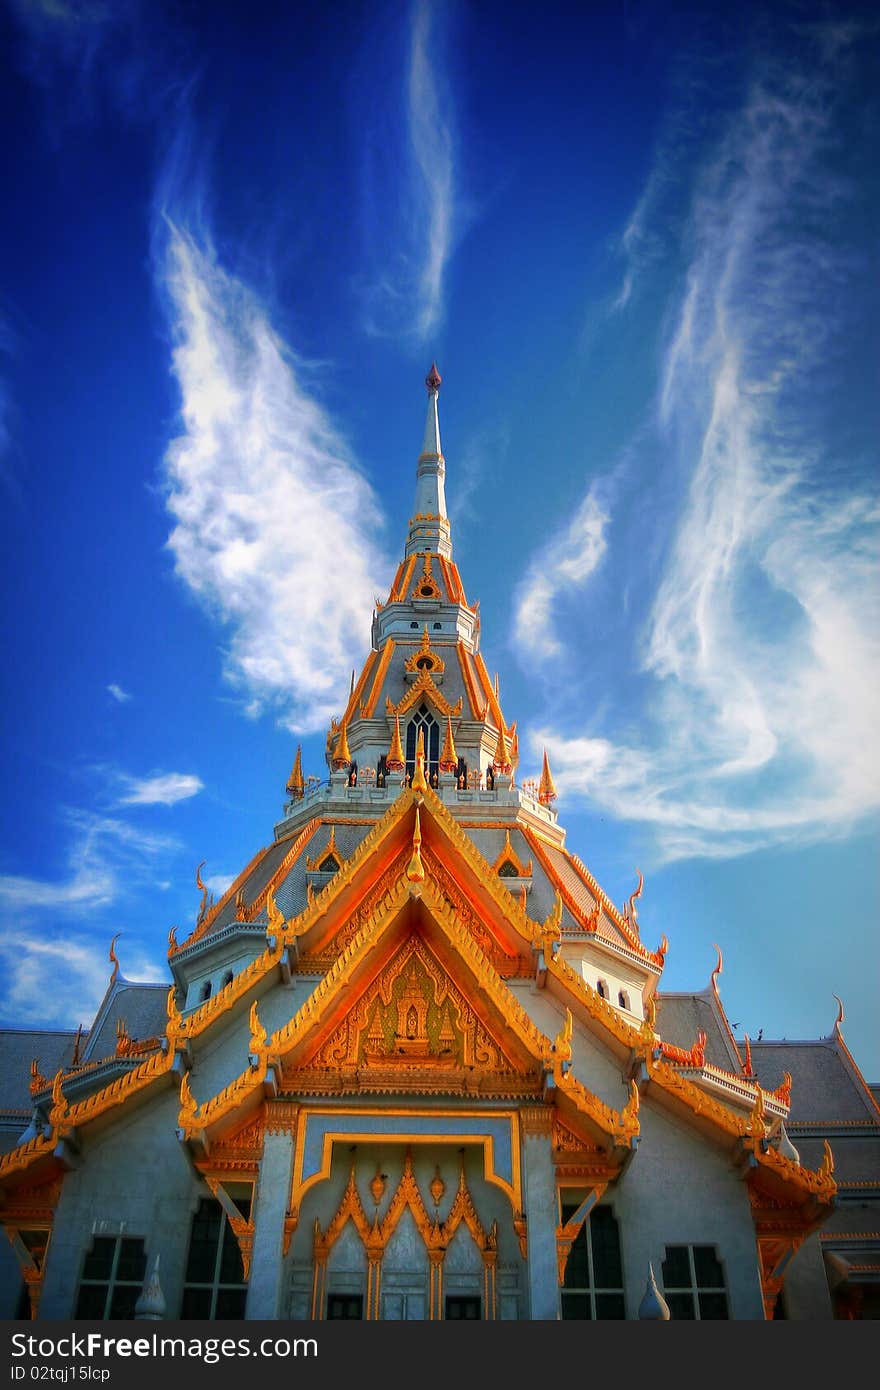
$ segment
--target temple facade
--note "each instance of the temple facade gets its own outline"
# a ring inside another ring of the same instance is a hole
[[[409,533],[388,598],[373,611],[370,649],[341,716],[326,732],[326,771],[306,776],[298,751],[275,832],[216,904],[203,895],[194,931],[168,940],[168,986],[128,981],[112,945],[108,990],[87,1033],[5,1031],[0,1037],[0,1216],[9,1240],[0,1260],[3,1316],[47,1318],[509,1319],[823,1318],[877,1314],[880,1108],[842,1040],[842,1010],[830,1037],[801,1043],[738,1044],[720,1001],[721,956],[707,986],[690,995],[662,992],[667,940],[643,941],[638,912],[641,882],[619,910],[566,841],[547,755],[539,779],[518,783],[518,733],[483,662],[478,605],[468,598],[453,555],[438,412],[439,375],[433,367]]]

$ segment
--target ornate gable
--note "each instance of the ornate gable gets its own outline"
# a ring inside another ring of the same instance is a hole
[[[506,1090],[512,1082],[531,1090],[538,1081],[537,1071],[519,1066],[491,1033],[460,986],[452,978],[419,933],[410,935],[331,1034],[299,1068],[295,1085],[336,1089],[345,1078],[363,1090],[395,1080],[405,1088],[420,1091],[443,1089],[490,1089],[499,1081]]]

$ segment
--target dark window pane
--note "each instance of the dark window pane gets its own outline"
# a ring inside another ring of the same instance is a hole
[[[193,1319],[210,1319],[211,1311],[212,1291],[208,1289],[202,1289],[186,1288],[184,1292],[180,1317],[185,1320]]]
[[[353,1320],[362,1319],[363,1313],[363,1298],[359,1295],[331,1295],[328,1298],[327,1315],[328,1320],[348,1319]]]
[[[615,1288],[623,1287],[619,1235],[619,1229],[611,1208],[606,1206],[597,1206],[590,1215],[589,1224],[592,1243],[594,1287]]]
[[[142,1285],[145,1277],[146,1267],[146,1258],[143,1239],[122,1238],[115,1278],[120,1281],[132,1281]]]
[[[129,1320],[134,1318],[135,1305],[141,1293],[140,1285],[115,1285],[111,1300],[109,1318],[115,1320],[120,1319]]]
[[[116,1237],[94,1237],[91,1250],[86,1254],[82,1275],[83,1279],[109,1280],[111,1275],[116,1243]]]
[[[714,1319],[728,1319],[727,1296],[723,1293],[699,1293],[699,1300],[700,1318],[705,1320]]]
[[[479,1297],[471,1296],[447,1296],[445,1306],[445,1316],[447,1320],[479,1320],[481,1316],[481,1301]]]
[[[695,1320],[695,1312],[692,1294],[683,1293],[669,1293],[664,1290],[664,1296],[670,1310],[672,1320]]]
[[[723,1288],[725,1284],[724,1271],[714,1248],[710,1246],[695,1246],[693,1250],[695,1274],[697,1286],[703,1288]]]
[[[624,1298],[622,1294],[596,1294],[596,1317],[600,1320],[626,1320]]]
[[[216,1319],[244,1319],[247,1289],[220,1289],[217,1296]]]
[[[202,1199],[192,1222],[190,1244],[186,1275],[186,1283],[214,1282],[216,1258],[223,1213],[219,1203],[212,1199]]]
[[[239,1247],[231,1228],[227,1223],[224,1231],[220,1273],[220,1282],[228,1284],[238,1284],[243,1282],[243,1266]]]
[[[662,1264],[662,1279],[664,1290],[672,1288],[690,1288],[692,1284],[689,1259],[687,1246],[666,1246],[666,1257]]]
[[[74,1318],[79,1319],[103,1320],[107,1295],[107,1285],[92,1285],[84,1284],[80,1286]]]
[[[587,1229],[585,1224],[581,1229],[572,1245],[566,1266],[564,1285],[570,1288],[584,1288],[589,1286],[589,1272],[587,1248]]]
[[[588,1320],[592,1318],[592,1313],[589,1295],[585,1293],[569,1293],[563,1292],[561,1302],[563,1320]]]

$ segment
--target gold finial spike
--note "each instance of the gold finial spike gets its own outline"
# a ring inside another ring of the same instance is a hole
[[[501,774],[510,773],[512,766],[502,718],[500,724],[493,761],[495,772]]]
[[[332,753],[331,760],[333,768],[337,770],[344,770],[348,768],[352,760],[347,740],[347,730],[346,725],[343,721]]]
[[[832,1149],[826,1138],[823,1145],[823,1157],[818,1171],[821,1177],[827,1180],[831,1179],[834,1172],[834,1161]]]
[[[109,959],[113,966],[109,984],[113,985],[120,973],[120,964],[115,951],[115,945],[122,933],[118,932],[113,936],[109,950]]]
[[[424,731],[421,727],[418,734],[415,771],[412,781],[413,790],[423,792],[427,790],[427,783],[425,771],[425,754]]]
[[[386,758],[386,771],[392,773],[405,771],[405,760],[402,745],[400,729],[399,715],[396,714],[389,753]]]
[[[426,875],[420,852],[420,848],[422,840],[418,805],[415,809],[415,818],[412,842],[413,853],[407,869],[407,878],[410,882],[417,883],[424,882]]]
[[[451,716],[447,715],[447,725],[444,743],[439,762],[439,768],[440,772],[452,773],[456,772],[458,765],[458,757],[454,742],[451,721]]]
[[[538,793],[539,804],[548,805],[557,799],[557,791],[551,774],[546,747],[543,751],[543,761]]]
[[[287,793],[293,799],[302,799],[304,792],[304,781],[302,767],[302,758],[301,745],[298,745],[291,773],[286,786]]]

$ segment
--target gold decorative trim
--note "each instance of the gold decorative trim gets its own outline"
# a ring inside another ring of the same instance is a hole
[[[423,698],[431,702],[444,716],[449,715],[457,717],[461,715],[463,702],[461,696],[453,706],[446,700],[428,672],[422,671],[401,700],[396,705],[386,696],[386,710],[389,715],[403,715],[416,704],[418,700]]]
[[[389,637],[384,644],[367,700],[360,708],[360,714],[362,718],[372,718],[378,698],[382,688],[395,647],[394,639]]]

